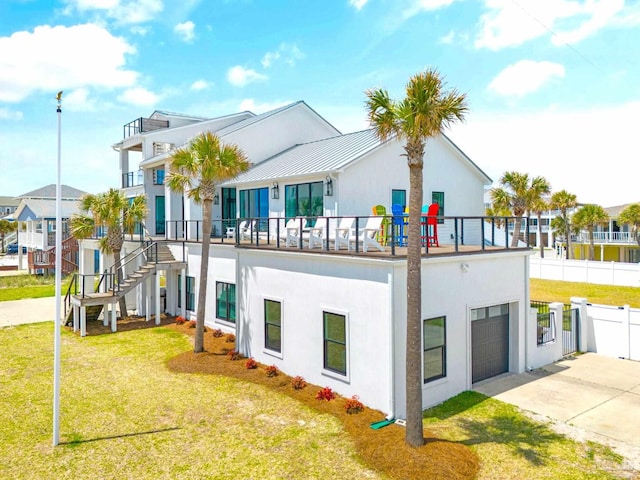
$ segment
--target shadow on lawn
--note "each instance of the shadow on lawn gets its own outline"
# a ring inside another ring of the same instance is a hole
[[[513,415],[506,413],[494,415],[485,419],[460,419],[457,423],[470,437],[466,440],[460,442],[469,446],[487,443],[496,443],[505,445],[517,455],[522,457],[534,466],[541,466],[546,464],[546,460],[552,452],[552,445],[557,446],[557,442],[565,438],[561,435],[557,434],[546,426],[529,420],[519,415]]]
[[[60,445],[65,445],[71,447],[77,446],[84,443],[88,443],[123,438],[140,436],[173,431],[181,429],[178,427],[168,427],[168,428],[152,430],[141,432],[109,436],[93,438],[91,439],[82,439],[81,435],[77,433],[71,433],[66,436],[69,440],[60,442]]]

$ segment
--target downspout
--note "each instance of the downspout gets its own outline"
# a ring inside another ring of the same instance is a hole
[[[388,336],[389,340],[389,349],[391,356],[391,367],[389,373],[390,395],[389,399],[390,411],[386,418],[390,420],[395,418],[395,365],[396,361],[395,350],[394,325],[394,272],[395,274],[393,263],[390,272],[388,273],[389,309],[388,314],[389,328],[389,332]]]

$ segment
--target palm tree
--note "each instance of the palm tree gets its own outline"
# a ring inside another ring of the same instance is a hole
[[[93,195],[89,194],[82,197],[80,201],[81,210],[88,213],[76,214],[71,218],[71,233],[77,240],[91,238],[97,226],[106,227],[107,235],[99,238],[99,245],[100,251],[106,254],[113,254],[114,264],[118,284],[125,278],[121,263],[121,253],[124,241],[124,233],[132,234],[137,224],[143,220],[147,213],[146,197],[142,194],[130,199],[126,198],[122,192],[112,187],[107,192]],[[119,304],[121,319],[127,316],[126,298],[122,296],[119,300]]]
[[[586,228],[589,235],[589,249],[588,260],[594,260],[594,240],[593,235],[595,227],[598,225],[606,224],[609,220],[609,215],[600,205],[588,204],[583,206],[574,214],[572,219],[576,226],[582,228]]]
[[[619,214],[618,221],[621,224],[626,224],[630,226],[632,235],[636,240],[639,246],[640,244],[640,235],[638,235],[638,231],[640,226],[640,203],[639,203],[629,205]]]
[[[564,234],[566,241],[566,258],[570,260],[573,256],[571,241],[571,232],[572,234],[571,222],[569,216],[569,211],[577,207],[577,199],[576,195],[570,193],[565,190],[561,190],[553,194],[551,198],[550,205],[552,209],[559,210],[562,216],[556,218],[561,218],[564,229]],[[559,224],[556,221],[556,226]]]
[[[511,243],[511,247],[517,246],[519,239],[522,222],[522,216],[531,210],[531,206],[537,199],[550,192],[550,185],[544,177],[535,177],[530,179],[529,174],[512,171],[506,171],[499,180],[501,186],[490,190],[493,208],[502,211],[509,209],[515,218],[514,225],[514,230]]]
[[[422,360],[421,337],[421,213],[423,198],[423,162],[426,140],[440,134],[442,129],[457,121],[462,121],[468,110],[466,96],[453,89],[447,91],[445,83],[436,69],[428,69],[411,77],[406,86],[406,97],[399,101],[391,100],[387,91],[383,89],[366,90],[366,104],[369,121],[382,141],[395,137],[406,142],[403,146],[409,167],[409,180],[410,184],[407,265],[407,324],[406,367],[406,430],[405,441],[412,446],[424,445],[422,414],[422,389],[421,366]]]
[[[541,217],[543,212],[549,209],[548,195],[550,194],[551,188],[547,180],[543,177],[537,177],[532,180],[531,188],[529,192],[528,207],[528,211],[536,215],[537,219],[537,238],[540,243],[540,254],[541,258],[544,258],[544,243],[542,240],[542,234]]]
[[[212,227],[212,207],[216,184],[233,178],[250,167],[245,153],[235,144],[225,144],[214,134],[210,132],[203,132],[190,141],[188,146],[173,151],[169,163],[169,174],[166,179],[166,183],[173,192],[184,192],[198,204],[202,204],[203,216],[203,223],[202,228],[203,236],[199,287],[196,317],[196,329],[194,343],[194,353],[204,352],[204,324],[210,239]]]
[[[6,219],[0,219],[0,234],[2,250],[2,253],[5,253],[5,235],[13,232],[17,231],[18,227],[18,222],[14,221],[10,221]]]

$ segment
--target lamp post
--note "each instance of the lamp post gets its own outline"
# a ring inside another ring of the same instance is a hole
[[[61,107],[62,90],[57,95],[58,139],[57,156],[56,209],[55,262],[55,302],[54,331],[54,374],[53,397],[53,446],[57,446],[59,442],[60,398],[60,357],[61,301],[61,261],[62,239],[61,210]]]

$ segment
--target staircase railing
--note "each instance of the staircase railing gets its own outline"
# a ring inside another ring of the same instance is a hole
[[[125,272],[125,267],[132,262],[137,260],[142,257],[145,261],[145,263],[149,263],[150,254],[153,254],[154,259],[152,263],[157,264],[158,260],[157,242],[150,242],[145,248],[144,244],[148,242],[144,242],[142,246],[137,248],[122,259],[120,269]],[[126,278],[120,278],[119,272],[115,271],[115,265],[110,267],[109,274],[115,279],[112,288],[114,295],[122,290],[120,284],[126,280]]]

